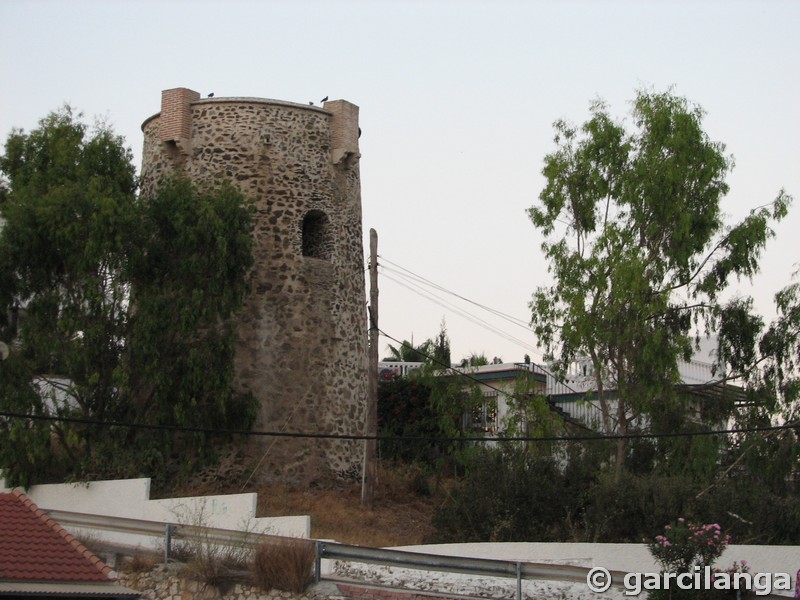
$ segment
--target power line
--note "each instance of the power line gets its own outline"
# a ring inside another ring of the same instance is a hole
[[[468,320],[526,349],[535,350],[523,341],[500,330],[495,328],[489,323],[462,310],[457,308],[453,305],[450,309]],[[414,290],[409,286],[391,277],[384,274],[385,277],[421,296],[447,309],[446,301],[439,301],[434,297],[428,296],[426,292]],[[532,363],[546,375],[556,379],[554,374],[540,363]],[[558,382],[571,393],[580,393],[565,382],[564,382]],[[381,331],[384,336],[404,346],[405,344]],[[444,368],[458,372],[449,365],[442,365]],[[412,349],[424,355],[424,353],[413,347]],[[483,383],[496,391],[501,391],[494,388]],[[429,355],[425,358],[432,359]],[[463,372],[462,375],[466,376]]]
[[[156,425],[115,421],[100,421],[84,418],[47,415],[34,415],[5,411],[0,411],[0,417],[38,421],[71,423],[109,427],[193,433],[203,433],[215,435],[233,435],[317,439],[397,441],[476,442],[562,442],[607,441],[625,439],[652,439],[725,435],[800,429],[800,423],[788,423],[782,425],[695,431],[690,432],[606,434],[561,436],[534,436],[492,437],[474,436],[452,437],[363,435],[359,434],[333,434],[298,432],[218,429],[184,426]]]
[[[464,299],[464,297],[449,291],[435,284],[427,284],[425,278],[418,278],[385,266],[381,265],[383,277],[390,280],[427,300],[432,302],[483,328],[492,333],[509,341],[518,346],[536,354],[541,354],[534,346],[519,338],[497,327],[491,323],[460,307],[429,290],[421,287],[425,285],[434,289],[443,291],[460,299]],[[464,300],[495,315],[507,320],[512,319],[502,313],[469,300]],[[531,332],[530,328],[519,321],[513,323]],[[387,271],[393,275],[388,275]]]
[[[2,411],[0,417],[15,418],[31,420],[71,423],[110,427],[219,435],[231,435],[315,439],[399,441],[460,442],[557,442],[632,439],[655,439],[677,437],[688,437],[782,430],[799,428],[799,424],[788,424],[776,426],[690,432],[617,434],[601,434],[578,422],[570,421],[593,434],[582,436],[529,436],[503,437],[465,436],[460,437],[392,436],[353,434],[332,434],[301,432],[286,432],[285,428],[289,421],[284,425],[284,431],[268,431],[223,429],[170,425],[159,425],[113,421],[100,421],[84,418],[47,415],[35,415]],[[433,356],[419,352],[431,362],[456,375],[504,395],[514,398],[513,394],[478,379],[471,374],[444,363]],[[381,335],[405,347],[410,347],[406,342],[401,341],[378,328]],[[543,367],[534,363],[544,374],[552,374]]]
[[[412,283],[406,284],[384,273],[384,277],[389,279],[426,299],[446,308],[450,305],[450,309],[472,322],[510,341],[528,349],[534,349],[521,340],[496,328],[486,321],[469,313],[442,299],[431,292],[423,291],[420,286],[413,283],[418,281],[425,282],[431,287],[457,297],[497,315],[501,316],[519,325],[522,321],[468,299],[408,270],[403,267],[384,258],[383,260],[398,267],[410,275],[406,275],[393,269],[388,270]],[[447,370],[479,383],[492,390],[504,395],[514,397],[505,391],[484,382],[480,382],[475,378],[446,364],[440,362],[434,358],[379,330],[381,334],[399,344],[410,348],[421,354],[431,362],[438,364]],[[540,364],[532,363],[547,376],[555,378],[552,372]],[[560,382],[562,386],[572,393],[579,393],[566,383]],[[579,422],[571,421],[577,425],[588,430],[590,428]],[[587,402],[593,406],[599,409],[593,402]],[[524,325],[525,330],[530,331],[528,327]],[[381,265],[384,270],[388,268]]]
[[[424,291],[421,289],[416,289],[413,283],[405,283],[390,275],[383,273],[383,277],[392,281],[418,295],[455,313],[473,323],[519,346],[531,351],[536,352],[533,346],[528,345],[527,343],[495,327],[490,323],[480,318],[457,307],[453,304],[436,296],[431,292]],[[394,273],[402,277],[403,275],[399,273]]]
[[[407,269],[383,257],[384,261],[394,265],[413,276],[415,280],[426,282],[435,288],[457,297],[497,315],[502,316],[516,324],[523,323],[520,320],[485,306],[446,289],[442,286],[414,273]],[[458,308],[451,304],[451,309],[472,322],[526,349],[537,351],[521,340],[496,328],[487,322]],[[435,297],[430,297],[427,292],[419,291],[384,273],[384,277],[441,306],[447,308],[444,300],[439,301]],[[554,374],[542,364],[532,363],[545,374],[555,378]],[[580,393],[564,382],[558,382],[571,393]],[[382,335],[402,345],[405,344],[381,331]],[[450,365],[440,365],[447,369],[451,369]],[[393,271],[398,275],[403,276],[401,272]],[[528,326],[524,325],[525,330],[530,331]],[[428,360],[433,358],[427,355]],[[384,270],[388,268],[381,265]]]
[[[485,386],[490,389],[499,393],[513,398],[514,396],[506,391],[480,380],[469,373],[447,364],[441,361],[435,357],[427,354],[391,336],[378,328],[379,333],[385,337],[407,348],[411,348],[434,364],[444,368],[446,372],[450,372],[463,378]]]
[[[423,286],[437,290],[480,308],[523,329],[529,333],[533,333],[528,323],[520,319],[466,297],[426,278],[386,258],[382,255],[378,255],[381,261],[380,267],[384,271],[383,276],[414,293],[451,311],[473,323],[529,352],[541,356],[541,352],[534,346],[500,329],[492,324],[441,298],[429,290],[421,291]],[[409,283],[404,283],[384,273],[388,271],[402,278]],[[383,263],[391,265],[397,268],[388,267]],[[543,370],[549,373],[543,366]]]
[[[470,299],[453,291],[422,276],[417,274],[402,266],[380,255],[379,257],[384,262],[394,266],[403,271],[415,279],[438,290],[453,296],[478,307],[530,332],[529,324],[521,319],[492,308]],[[389,267],[382,266],[388,270]]]

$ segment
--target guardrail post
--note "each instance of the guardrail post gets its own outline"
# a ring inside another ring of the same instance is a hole
[[[169,563],[171,548],[171,541],[173,529],[173,525],[168,523],[165,524],[165,528],[164,557],[164,561],[165,565]]]
[[[519,560],[516,564],[516,579],[517,585],[516,596],[516,600],[522,600],[522,566]]]
[[[323,546],[321,541],[316,541],[315,546],[316,550],[315,565],[315,582],[318,583],[321,581],[321,568],[322,550]]]

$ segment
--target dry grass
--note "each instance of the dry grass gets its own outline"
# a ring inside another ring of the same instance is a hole
[[[302,593],[314,579],[313,569],[315,565],[316,553],[314,543],[304,540],[283,540],[285,541],[264,543],[257,548],[255,553],[252,572],[255,583],[263,589],[268,590],[276,589],[282,591],[297,593]]]
[[[380,467],[373,509],[369,510],[361,506],[361,482],[338,482],[312,488],[285,484],[275,484],[259,487],[249,486],[243,490],[237,485],[208,485],[184,486],[166,493],[179,496],[248,492],[258,492],[257,517],[276,516],[311,515],[312,538],[333,540],[343,543],[377,547],[423,544],[433,531],[431,520],[436,508],[443,498],[444,492],[430,491],[437,487],[432,480],[423,477],[414,467]]]
[[[437,496],[420,494],[420,474],[412,469],[383,469],[379,471],[374,504],[371,510],[361,506],[361,483],[344,483],[334,487],[319,489],[303,489],[286,485],[273,485],[259,493],[258,516],[275,516],[305,514],[311,515],[312,537],[319,539],[330,539],[344,543],[378,547],[423,544],[432,532],[431,519],[436,507]]]
[[[119,567],[122,572],[129,573],[142,573],[152,571],[159,562],[154,556],[144,556],[140,554],[135,554],[123,562]]]

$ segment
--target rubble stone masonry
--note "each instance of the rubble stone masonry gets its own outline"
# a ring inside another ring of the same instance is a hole
[[[239,389],[252,392],[261,402],[256,428],[261,430],[334,434],[363,434],[367,385],[365,288],[360,195],[358,107],[341,99],[319,107],[255,98],[200,98],[198,93],[181,87],[162,92],[162,111],[143,123],[142,196],[152,194],[163,177],[187,176],[199,185],[214,185],[224,180],[232,181],[255,207],[253,236],[255,264],[250,279],[250,290],[240,314],[235,362]],[[259,480],[281,479],[308,482],[330,474],[357,473],[361,464],[361,442],[263,437],[256,442],[262,459]]]

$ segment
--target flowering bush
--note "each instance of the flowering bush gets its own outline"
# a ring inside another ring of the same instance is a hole
[[[752,597],[754,593],[753,587],[740,587],[739,589],[723,590],[717,590],[715,600],[740,600],[744,598]],[[736,581],[737,574],[750,574],[750,569],[747,560],[742,560],[735,562],[726,569],[714,569],[715,574],[721,573],[728,575],[729,581]]]
[[[716,523],[703,525],[686,522],[685,518],[679,518],[674,524],[666,525],[663,534],[657,536],[648,543],[651,554],[662,566],[664,572],[689,572],[695,566],[703,567],[712,564],[722,553],[730,542],[729,536],[722,533],[720,525]]]

